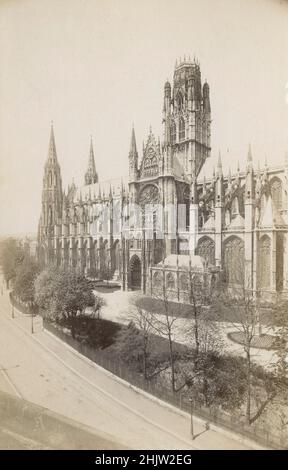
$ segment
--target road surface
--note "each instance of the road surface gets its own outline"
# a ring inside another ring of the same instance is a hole
[[[243,443],[239,439],[220,430],[205,430],[205,422],[194,420],[195,433],[200,435],[193,441],[191,440],[189,416],[184,416],[132,389],[118,380],[106,371],[91,363],[42,328],[42,323],[39,317],[33,320],[35,333],[31,335],[31,318],[15,310],[15,319],[12,318],[8,292],[4,291],[2,296],[0,292],[0,362],[9,386],[18,396],[40,405],[92,427],[100,434],[106,436],[127,448],[142,449],[246,449],[253,448],[252,443]]]

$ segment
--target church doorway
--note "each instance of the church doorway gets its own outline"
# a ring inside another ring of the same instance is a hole
[[[137,290],[141,289],[141,262],[138,256],[134,254],[130,261],[130,283],[129,287],[133,290]]]

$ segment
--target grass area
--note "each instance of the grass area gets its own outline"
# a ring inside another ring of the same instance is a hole
[[[137,300],[137,305],[141,308],[152,313],[159,314],[165,314],[165,305],[163,300],[146,296],[144,296]],[[212,307],[207,306],[207,313],[210,319],[215,321],[224,322],[237,322],[237,317],[236,312],[228,308],[223,307],[220,312],[215,312]],[[173,301],[168,301],[168,312],[174,313],[172,314],[181,318],[186,318],[191,317],[192,310],[192,306],[189,304],[181,304],[177,302]],[[274,315],[269,307],[264,307],[260,309],[261,323],[264,325],[269,325],[275,324],[275,320]]]
[[[261,334],[263,335],[253,337],[251,343],[251,347],[260,349],[271,350],[275,350],[279,348],[279,338],[275,336],[267,334]],[[228,333],[228,338],[237,343],[243,345],[245,342],[245,338],[243,332],[239,332],[238,331],[234,332]]]

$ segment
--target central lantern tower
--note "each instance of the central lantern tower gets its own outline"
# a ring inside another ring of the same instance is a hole
[[[146,141],[143,145],[142,159],[137,150],[135,132],[133,127],[129,156],[129,202],[137,204],[141,207],[154,204],[162,207],[162,213],[151,213],[148,217],[153,223],[153,239],[143,239],[147,234],[142,231],[137,234],[134,225],[130,223],[130,240],[126,254],[127,276],[129,286],[129,273],[135,264],[130,266],[130,260],[138,258],[141,265],[142,287],[145,291],[145,279],[147,275],[147,267],[158,263],[169,255],[179,253],[184,254],[192,248],[188,246],[197,228],[194,223],[198,222],[196,205],[198,201],[197,194],[197,178],[203,166],[211,151],[210,142],[211,110],[210,106],[209,87],[206,82],[202,85],[201,78],[200,65],[195,59],[191,61],[185,59],[176,64],[173,79],[173,86],[167,81],[164,86],[163,125],[163,135],[162,142],[154,136],[151,127]],[[176,213],[180,203],[186,211],[186,223],[179,224],[179,218]],[[190,213],[193,205],[195,213]]]
[[[163,145],[164,149],[169,155],[167,155],[167,170],[170,170],[177,178],[187,175],[189,181],[194,182],[207,158],[210,156],[211,148],[210,140],[211,110],[210,105],[209,86],[206,81],[202,88],[200,66],[197,61],[183,60],[176,64],[174,72],[173,89],[167,80],[164,90],[163,125],[164,125],[163,140]]]

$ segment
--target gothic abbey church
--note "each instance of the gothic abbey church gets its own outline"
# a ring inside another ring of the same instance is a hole
[[[216,169],[210,179],[203,177],[206,159],[210,157],[211,110],[208,83],[202,84],[199,62],[185,60],[176,63],[172,85],[167,81],[164,86],[163,113],[163,136],[161,141],[154,136],[151,129],[143,148],[142,157],[138,152],[133,128],[128,160],[129,170],[129,180],[113,184],[98,182],[92,140],[87,171],[83,179],[84,186],[77,188],[73,182],[65,193],[62,189],[61,173],[56,151],[53,127],[51,131],[48,155],[44,170],[41,214],[38,233],[38,254],[40,262],[45,266],[50,262],[77,268],[90,277],[101,279],[109,278],[120,283],[123,289],[141,289],[148,294],[164,283],[174,296],[185,300],[189,279],[188,273],[189,267],[197,271],[222,272],[228,283],[238,284],[242,275],[253,290],[270,295],[277,292],[288,293],[288,158],[278,168],[269,168],[266,163],[263,168],[255,168],[250,148],[244,166],[234,174],[223,175],[220,155]],[[140,207],[157,205],[163,207],[162,236],[157,236],[157,214],[152,214],[152,236],[147,236],[146,232],[135,227],[131,209],[136,204]],[[186,224],[176,222],[175,236],[171,236],[171,218],[164,208],[171,206],[186,208]],[[118,226],[115,222],[115,210],[120,214]],[[110,215],[103,220],[102,212]],[[191,253],[191,238],[195,239]]]

